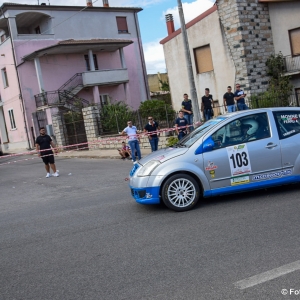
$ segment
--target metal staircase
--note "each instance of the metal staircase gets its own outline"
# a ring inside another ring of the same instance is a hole
[[[81,111],[82,108],[88,106],[89,102],[86,100],[77,96],[77,95],[83,88],[82,73],[77,73],[56,91],[45,92],[35,95],[35,99],[37,110],[40,110],[45,108],[58,107],[62,109],[68,109],[74,111]]]

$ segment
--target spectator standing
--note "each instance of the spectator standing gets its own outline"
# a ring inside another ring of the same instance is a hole
[[[46,134],[46,131],[44,127],[40,127],[40,136],[37,137],[36,142],[36,150],[38,153],[38,157],[45,156],[43,157],[42,157],[43,163],[44,161],[46,172],[47,170],[46,178],[48,178],[52,176],[50,173],[50,166],[53,172],[53,176],[58,177],[59,175],[58,171],[56,169],[53,152],[51,148],[55,148],[55,144],[53,142],[50,136]],[[57,150],[55,149],[55,153],[57,154]],[[45,150],[46,151],[41,151],[41,150]]]
[[[179,114],[178,118],[177,118],[175,123],[175,127],[178,137],[179,141],[180,140],[188,133],[189,133],[189,126],[188,122],[184,117],[184,115],[182,111],[180,111]]]
[[[183,95],[184,99],[182,102],[182,107],[181,112],[182,110],[184,114],[184,118],[187,120],[188,124],[188,125],[192,125],[190,127],[191,132],[194,129],[193,124],[193,112],[192,103],[191,99],[188,99],[188,94],[184,93],[186,94]]]
[[[139,144],[140,140],[138,135],[136,126],[133,126],[132,121],[128,121],[127,124],[128,126],[123,130],[121,134],[124,135],[126,135],[127,133],[128,139],[128,143],[131,150],[131,152],[133,163],[137,162],[136,161],[136,157],[135,152],[136,150],[139,161],[141,159],[141,155],[140,146]]]
[[[245,103],[245,96],[248,94],[245,94],[243,90],[241,90],[240,84],[236,84],[236,90],[234,94],[235,98],[235,99],[237,103],[238,110],[247,110],[248,108],[246,104]]]
[[[232,90],[231,86],[228,86],[227,88],[227,92],[224,94],[223,99],[223,103],[226,111],[228,111],[228,113],[237,111],[236,110],[236,108],[234,99],[235,97],[233,93],[232,94]]]
[[[211,94],[209,94],[209,88],[205,88],[205,94],[202,98],[201,106],[201,110],[206,121],[210,120],[213,115],[213,109],[214,105],[213,102],[213,98]]]
[[[152,116],[148,117],[148,123],[144,128],[144,132],[148,132],[149,144],[150,142],[152,152],[157,151],[158,149],[159,133],[157,133],[157,130],[161,130],[160,129],[158,122],[154,121],[153,118]]]

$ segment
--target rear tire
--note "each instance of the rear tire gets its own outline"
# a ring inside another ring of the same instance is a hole
[[[191,209],[198,203],[200,195],[200,189],[199,185],[195,179],[189,175],[185,174],[176,174],[167,179],[167,181],[163,184],[162,191],[162,199],[165,205],[169,208],[175,211],[180,212],[187,211]]]

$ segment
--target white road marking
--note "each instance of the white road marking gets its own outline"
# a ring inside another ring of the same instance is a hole
[[[256,285],[276,278],[289,273],[293,272],[297,270],[300,270],[300,260],[299,260],[292,263],[288,264],[282,266],[268,271],[251,277],[245,279],[234,283],[234,286],[239,289],[245,289]]]

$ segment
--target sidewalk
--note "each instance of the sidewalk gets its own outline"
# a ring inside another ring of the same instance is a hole
[[[110,159],[120,159],[121,157],[116,149],[99,149],[95,150],[76,150],[69,152],[65,152],[59,153],[56,157],[77,158],[89,158]],[[142,158],[143,157],[151,153],[151,149],[141,149]]]

